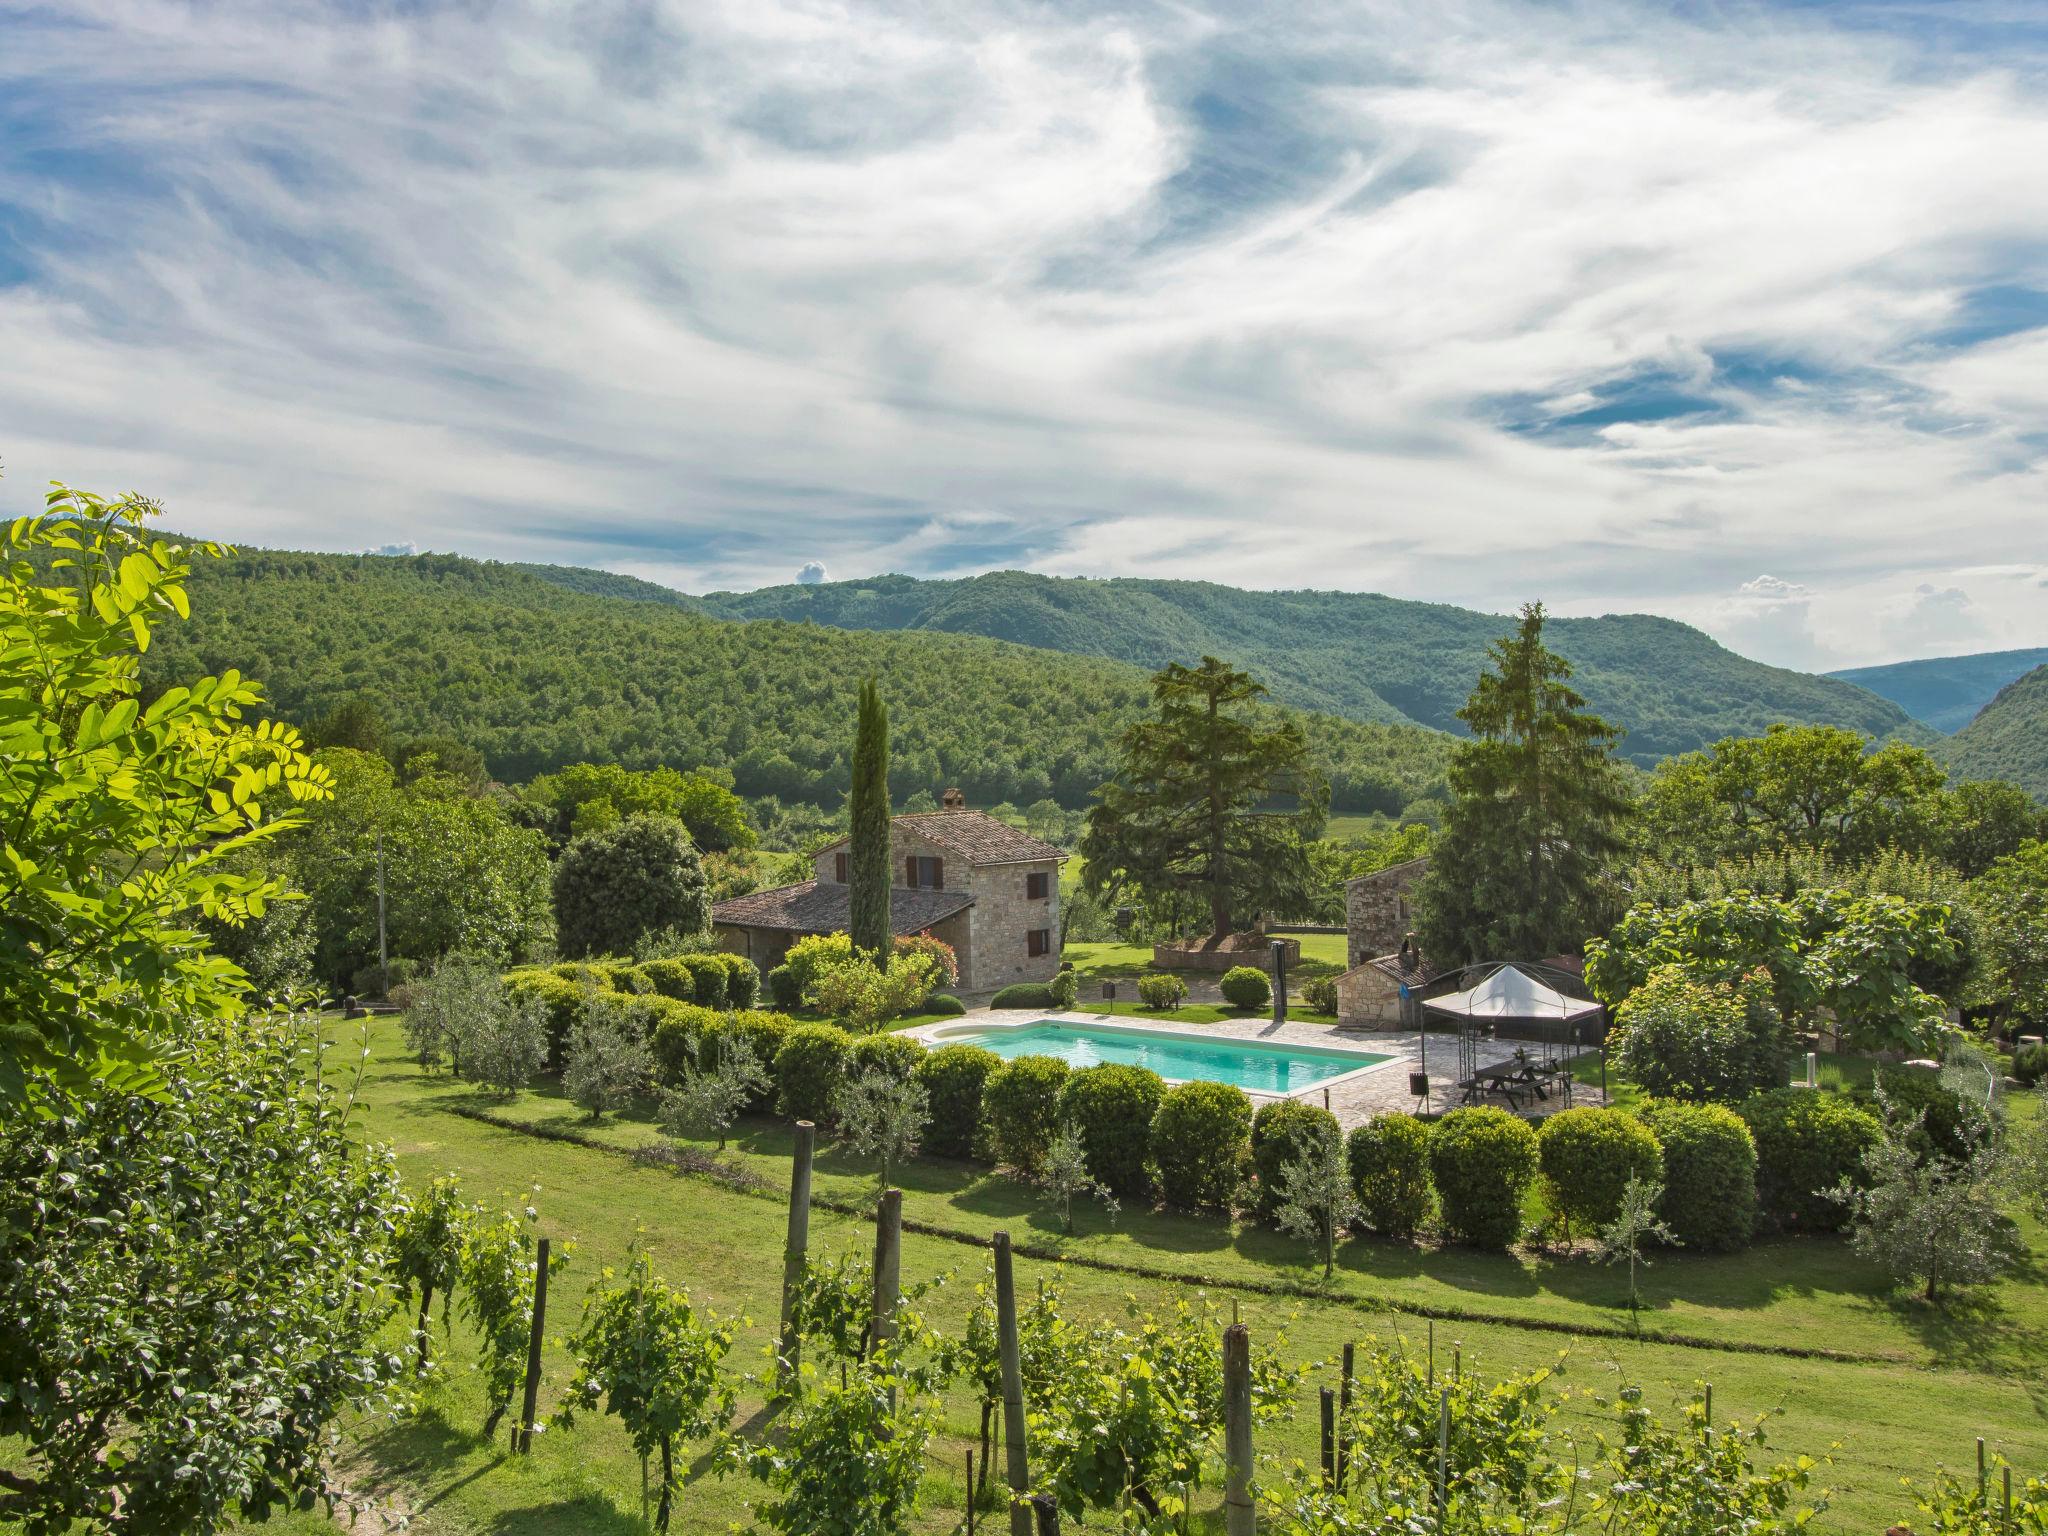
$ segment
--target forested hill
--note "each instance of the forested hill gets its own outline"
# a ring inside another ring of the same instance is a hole
[[[1413,722],[1456,732],[1456,714],[1484,663],[1486,646],[1511,626],[1502,616],[1372,594],[1310,591],[1247,591],[1207,583],[1142,579],[1091,580],[999,572],[965,580],[929,581],[902,577],[713,594],[700,600],[706,612],[734,618],[806,619],[850,629],[972,632],[1069,653],[1111,657],[1150,667],[1214,653],[1261,675],[1284,702],[1365,720]],[[1765,665],[1740,657],[1689,626],[1650,615],[1552,620],[1545,640],[1575,664],[1578,684],[1598,712],[1627,733],[1621,750],[1642,765],[1735,734],[1755,734],[1776,721],[1835,723],[1873,734],[1927,740],[1930,734],[1896,705],[1852,684]]]
[[[2004,687],[1966,727],[1942,744],[1941,753],[1956,777],[1974,779],[2003,778],[2019,784],[2037,799],[2048,803],[2048,665],[2041,665]]]
[[[1051,798],[1076,808],[1111,774],[1115,737],[1149,702],[1146,671],[1121,662],[1049,653],[968,635],[846,632],[806,624],[732,622],[677,605],[581,593],[514,567],[447,556],[350,556],[253,551],[194,565],[191,621],[164,625],[145,659],[145,680],[157,685],[231,667],[264,683],[275,712],[303,725],[357,694],[371,695],[399,734],[450,733],[483,750],[493,774],[510,782],[586,758],[636,767],[728,765],[741,793],[834,806],[845,788],[858,680],[878,675],[892,714],[892,789],[900,797],[957,784],[978,804]],[[1338,809],[1395,811],[1439,783],[1451,741],[1440,733],[1323,717],[1305,722],[1330,774]]]
[[[1828,675],[1860,685],[1898,704],[1911,716],[1941,731],[1954,733],[1968,724],[2002,688],[2048,661],[2048,647],[1925,659],[1839,671]]]

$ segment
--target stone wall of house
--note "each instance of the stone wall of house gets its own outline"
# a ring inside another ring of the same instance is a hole
[[[1428,870],[1428,860],[1425,856],[1346,883],[1347,962],[1355,969],[1374,958],[1394,953],[1413,926],[1412,889]]]
[[[932,857],[942,860],[942,889],[971,889],[971,868],[968,859],[897,822],[891,829],[891,887],[902,887],[908,884],[906,860],[911,857]],[[814,859],[814,873],[819,882],[837,884],[837,855],[848,851],[847,843],[843,840],[820,851]]]
[[[789,932],[727,924],[714,924],[713,937],[718,949],[740,955],[752,961],[764,977],[769,970],[780,964],[788,949],[799,936]]]
[[[971,917],[972,968],[962,954],[962,991],[990,992],[1015,983],[1050,981],[1060,968],[1059,864],[1055,860],[997,864],[973,869],[970,887],[976,900],[967,915]],[[1048,953],[1034,957],[1028,954],[1028,933],[1036,928],[1048,931]],[[1049,895],[1035,899],[1028,896],[1029,874],[1045,874]]]
[[[1339,977],[1337,983],[1339,1024],[1350,1027],[1394,1030],[1405,1026],[1398,982],[1378,967],[1368,964],[1354,967]]]

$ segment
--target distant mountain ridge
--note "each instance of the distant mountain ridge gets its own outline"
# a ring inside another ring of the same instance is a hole
[[[1213,653],[1259,676],[1283,703],[1361,720],[1460,731],[1456,716],[1486,659],[1486,646],[1512,626],[1506,616],[1374,594],[1321,591],[1250,591],[1192,580],[1066,578],[1002,571],[952,581],[897,576],[706,595],[696,602],[707,613],[731,619],[805,621],[845,629],[969,633],[1060,652],[1106,657],[1152,668]],[[1876,736],[1928,741],[1934,735],[1897,704],[1853,683],[1772,667],[1738,656],[1691,626],[1652,615],[1552,619],[1548,641],[1575,665],[1578,685],[1597,711],[1626,732],[1622,754],[1643,765],[1782,721],[1836,723]]]
[[[1899,705],[1911,716],[1947,734],[1962,730],[2006,686],[2036,667],[2048,663],[2048,646],[1917,660],[1836,671],[1828,676],[1861,686]]]
[[[1937,749],[1956,777],[1970,779],[2001,778],[2019,784],[2038,800],[2048,803],[2048,665],[2039,666],[2004,686],[1972,721]]]

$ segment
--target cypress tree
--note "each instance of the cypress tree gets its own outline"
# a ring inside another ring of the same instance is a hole
[[[889,899],[892,871],[888,777],[887,713],[873,677],[863,680],[859,696],[857,731],[853,754],[850,805],[851,833],[848,861],[851,939],[856,949],[877,956],[886,956],[891,942]]]
[[[1440,963],[1574,954],[1619,913],[1612,864],[1625,848],[1623,828],[1634,809],[1626,778],[1611,754],[1618,736],[1570,685],[1571,666],[1542,643],[1543,608],[1536,603],[1523,608],[1519,628],[1490,647],[1495,670],[1483,674],[1460,715],[1473,737],[1455,749],[1447,777],[1454,795],[1417,896],[1424,951]]]

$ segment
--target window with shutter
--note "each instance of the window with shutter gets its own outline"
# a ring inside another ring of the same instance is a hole
[[[835,857],[835,877],[838,883],[844,884],[848,882],[849,876],[848,854],[840,851]]]
[[[1027,931],[1027,955],[1034,958],[1046,955],[1050,950],[1050,929],[1035,929]]]
[[[1044,872],[1027,873],[1027,899],[1034,900],[1048,899],[1050,895],[1050,875]]]

